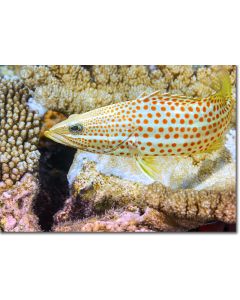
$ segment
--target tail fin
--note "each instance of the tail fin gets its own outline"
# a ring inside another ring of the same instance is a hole
[[[228,72],[226,71],[228,70],[221,69],[220,71],[219,69],[217,76],[218,82],[220,86],[219,90],[216,93],[216,95],[220,97],[221,99],[225,99],[233,97],[232,96],[232,89],[230,77]]]

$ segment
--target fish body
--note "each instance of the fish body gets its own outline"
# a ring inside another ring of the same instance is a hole
[[[164,94],[157,91],[149,95],[143,94],[135,100],[118,103],[104,107],[79,115],[72,115],[66,120],[56,125],[45,134],[47,136],[58,142],[90,152],[124,156],[135,156],[138,163],[143,171],[149,175],[150,171],[146,171],[146,164],[153,164],[150,162],[147,163],[146,157],[163,156],[168,156],[191,155],[218,149],[221,145],[224,133],[229,125],[233,108],[233,100],[231,96],[231,88],[229,76],[224,75],[221,79],[221,88],[218,92],[211,96],[206,98],[191,98],[183,96]]]

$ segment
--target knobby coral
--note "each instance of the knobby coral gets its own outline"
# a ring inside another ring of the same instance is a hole
[[[37,114],[28,107],[28,100],[30,97],[30,93],[28,89],[23,83],[18,80],[11,80],[0,78],[0,173],[0,230],[7,231],[23,232],[40,231],[37,217],[33,211],[33,202],[38,192],[38,183],[37,176],[38,162],[40,154],[37,149],[38,139],[40,128],[40,120]]]
[[[27,104],[27,102],[30,96],[28,88],[25,87],[24,84],[17,80],[7,80],[0,77],[0,159],[0,190],[14,185],[26,172],[34,173],[37,168],[39,157],[39,153],[37,149],[39,130],[40,132],[40,121],[38,116],[35,112],[30,110]]]

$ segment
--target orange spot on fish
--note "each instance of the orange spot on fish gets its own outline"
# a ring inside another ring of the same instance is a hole
[[[153,128],[152,127],[148,127],[147,130],[148,132],[152,132],[153,130]]]

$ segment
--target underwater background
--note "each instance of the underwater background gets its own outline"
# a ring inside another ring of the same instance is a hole
[[[192,97],[207,97],[215,92],[214,80],[218,66],[162,66],[0,66],[1,125],[0,190],[0,227],[2,231],[9,232],[174,232],[196,231],[231,232],[236,231],[236,192],[235,188],[236,178],[236,108],[232,114],[230,127],[227,132],[224,147],[199,159],[198,164],[193,164],[191,158],[178,159],[174,158],[163,158],[160,182],[152,182],[137,169],[128,158],[79,152],[74,149],[56,143],[44,137],[44,132],[73,114],[78,114],[111,104],[135,99],[144,92],[149,93],[159,90],[163,93],[177,94]],[[236,100],[236,66],[225,66],[231,78],[233,96]]]

